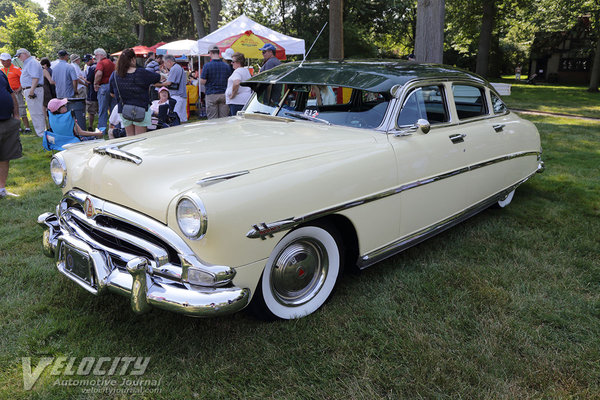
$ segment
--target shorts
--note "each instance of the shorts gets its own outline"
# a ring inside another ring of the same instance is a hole
[[[23,96],[23,91],[21,90],[17,92],[15,92],[15,93],[17,100],[19,111],[19,116],[20,118],[27,117],[27,109],[25,100]]]
[[[146,112],[144,120],[139,122],[135,122],[125,119],[121,113],[119,115],[121,119],[121,124],[123,128],[124,128],[131,125],[148,127],[148,126],[152,125],[151,119],[152,113],[152,109],[151,111],[150,106]]]
[[[22,156],[22,149],[19,132],[21,121],[17,119],[11,118],[12,119],[0,121],[0,161],[7,161],[17,159]]]
[[[98,114],[99,109],[98,102],[99,101],[86,100],[86,113],[89,114]]]

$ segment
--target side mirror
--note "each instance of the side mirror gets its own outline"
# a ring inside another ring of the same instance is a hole
[[[425,134],[426,134],[430,131],[431,127],[431,126],[428,120],[424,119],[420,119],[416,122],[415,126],[419,129]]]

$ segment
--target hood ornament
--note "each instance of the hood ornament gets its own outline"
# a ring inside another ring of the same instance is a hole
[[[119,142],[119,143],[110,144],[94,148],[94,153],[102,155],[107,155],[112,158],[126,161],[131,162],[137,165],[141,164],[143,160],[138,156],[120,149],[129,144],[135,143],[147,139],[145,138],[137,138],[131,140]]]

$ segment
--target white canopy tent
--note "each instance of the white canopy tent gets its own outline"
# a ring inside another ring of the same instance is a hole
[[[285,49],[285,54],[290,55],[298,54],[305,55],[305,40],[296,38],[278,32],[264,26],[252,20],[244,15],[241,16],[208,35],[198,40],[197,45],[198,54],[207,54],[209,49],[217,43],[232,36],[242,34],[250,29],[254,34],[262,36],[276,43]]]
[[[194,40],[185,39],[167,43],[157,48],[157,54],[178,55],[199,55],[198,48],[198,42]]]

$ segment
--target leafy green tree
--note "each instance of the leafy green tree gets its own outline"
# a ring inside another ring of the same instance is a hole
[[[6,51],[12,54],[19,48],[25,48],[35,55],[43,55],[47,51],[48,45],[45,39],[47,35],[46,27],[40,27],[40,21],[37,15],[27,7],[14,4],[13,6],[14,14],[5,16],[2,20],[2,25],[0,28],[0,41],[6,44],[2,47],[2,51]]]

